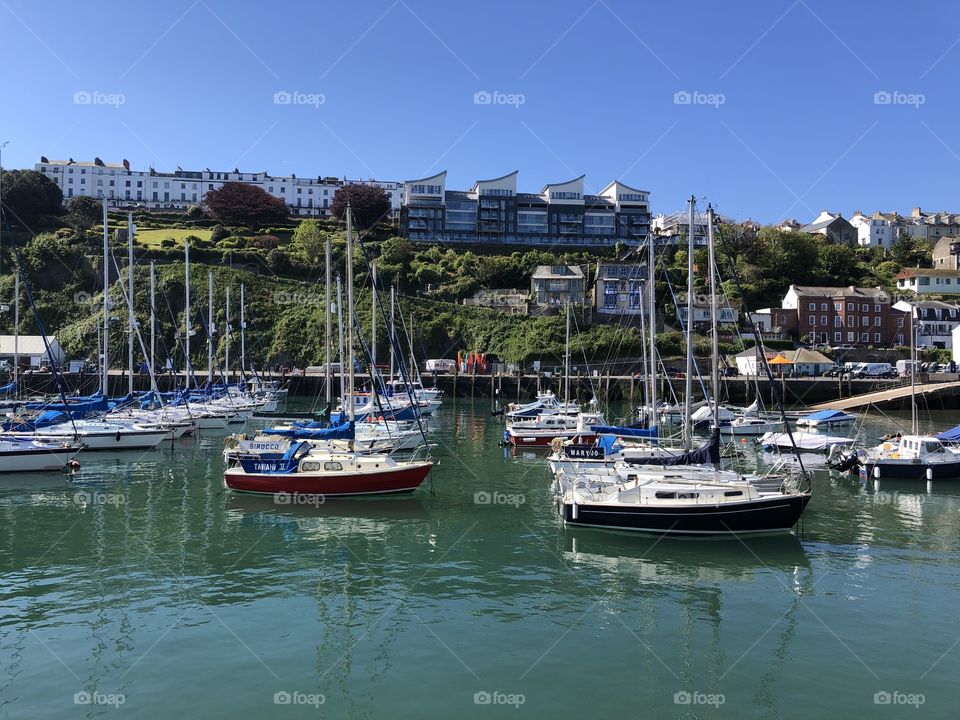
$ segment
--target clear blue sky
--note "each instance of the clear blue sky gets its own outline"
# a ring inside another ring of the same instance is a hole
[[[2,158],[6,167],[30,167],[41,157],[130,161],[134,167],[233,169],[403,180],[447,168],[450,189],[519,169],[521,191],[586,173],[587,191],[596,191],[614,177],[651,191],[654,212],[678,210],[691,193],[709,198],[726,214],[772,222],[791,216],[806,221],[825,207],[849,215],[855,210],[960,209],[956,179],[960,173],[960,97],[956,83],[960,61],[960,5],[943,2],[780,0],[744,2],[625,2],[621,0],[475,3],[405,0],[268,3],[186,0],[153,3],[0,1],[3,95],[0,141],[10,140]],[[474,94],[495,91],[522,96],[522,104],[475,104]],[[301,103],[275,104],[274,94],[298,91]],[[900,93],[888,105],[874,102],[876,92]],[[688,105],[673,101],[677,92],[698,93]]]

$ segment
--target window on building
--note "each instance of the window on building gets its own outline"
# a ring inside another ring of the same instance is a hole
[[[882,326],[882,320],[881,316],[876,316],[874,320],[874,325],[878,327]]]
[[[825,316],[821,316],[820,320],[820,324],[825,326],[828,325],[828,320],[827,316],[823,315]]]
[[[826,311],[828,308],[828,304],[826,303],[821,303],[820,309],[822,310],[820,311]]]
[[[837,342],[841,342],[842,340],[842,332],[835,332],[834,335],[834,341]]]
[[[847,319],[847,327],[850,328],[855,327],[855,322],[856,318],[853,316],[848,316]]]
[[[814,311],[816,310],[816,303],[809,303],[809,310]]]
[[[816,316],[812,315],[811,314],[808,318],[808,323],[811,327],[816,325]]]
[[[882,310],[881,305],[877,304],[876,303],[874,310],[875,313],[879,313],[883,311]]]
[[[855,333],[851,331],[847,331],[847,341],[849,342],[853,342],[855,338]]]
[[[847,303],[847,311],[854,311],[855,307],[855,304],[853,303]]]
[[[834,303],[834,311],[838,313],[842,311],[842,303]]]
[[[861,333],[861,342],[866,343],[870,342],[869,341],[869,333],[863,332],[865,333]]]
[[[881,343],[881,334],[879,333],[875,333],[874,336],[874,343],[877,344]]]
[[[834,327],[842,327],[842,318],[839,316],[834,316]]]

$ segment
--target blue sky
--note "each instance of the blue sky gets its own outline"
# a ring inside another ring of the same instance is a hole
[[[447,169],[449,189],[520,169],[519,188],[528,191],[584,173],[589,192],[615,178],[651,191],[654,212],[678,210],[690,194],[708,198],[725,214],[772,223],[789,216],[808,221],[822,209],[853,211],[929,209],[960,211],[955,179],[960,173],[960,97],[955,88],[960,55],[960,5],[942,2],[828,2],[824,0],[656,3],[580,0],[469,3],[410,0],[269,3],[180,0],[158,3],[38,3],[31,0],[0,0],[4,103],[0,131],[5,167],[30,167],[43,155],[54,158],[129,160],[134,167],[231,169],[403,180]],[[499,93],[490,104],[474,102],[481,92]],[[275,94],[290,93],[291,103],[277,104]]]

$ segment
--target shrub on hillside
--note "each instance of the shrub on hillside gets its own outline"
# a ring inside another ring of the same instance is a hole
[[[228,237],[230,233],[224,228],[222,224],[215,224],[211,230],[210,240],[215,243],[219,241]]]

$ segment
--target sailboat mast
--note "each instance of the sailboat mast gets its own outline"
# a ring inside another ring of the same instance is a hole
[[[19,321],[20,299],[20,271],[18,262],[15,272],[15,288],[14,311],[14,360],[13,377],[15,385],[14,396],[19,398],[19,387],[18,383],[19,373]]]
[[[230,358],[231,330],[231,324],[230,311],[231,307],[230,286],[225,287],[225,301],[226,305],[225,312],[225,326],[224,330],[225,348],[225,365],[224,369],[225,375],[225,384],[229,385],[231,373]]]
[[[376,325],[377,321],[377,263],[374,258],[371,262],[371,277],[372,295],[371,318],[371,383],[371,392],[374,392],[374,376],[376,373],[377,343],[377,329]]]
[[[190,316],[190,284],[189,261],[189,240],[185,240],[185,353],[186,357],[185,361],[186,387],[189,388],[190,384],[190,337],[191,333]]]
[[[568,298],[566,305],[566,326],[565,349],[564,372],[564,394],[563,403],[569,403],[570,399],[570,330],[571,326],[570,301]]]
[[[419,375],[419,369],[416,362],[415,355],[415,348],[414,339],[415,335],[414,330],[415,314],[411,309],[410,318],[410,336],[409,340],[410,354],[410,363],[408,376],[411,381],[415,379],[422,384],[422,380]]]
[[[918,422],[915,392],[916,362],[916,325],[915,321],[916,311],[916,306],[912,304],[910,314],[910,341],[911,363],[911,434],[918,435]]]
[[[337,354],[339,367],[340,391],[341,405],[345,400],[345,386],[344,381],[345,377],[344,354],[344,337],[342,307],[342,283],[339,274],[336,279],[337,291],[337,298],[336,302],[338,325],[338,352]]]
[[[714,218],[714,212],[712,206],[708,205],[707,214],[708,254],[709,287],[711,296],[711,352],[712,374],[713,410],[713,422],[715,428],[719,428],[720,423],[719,414],[719,396],[720,390],[719,375],[718,316],[719,308],[715,269]]]
[[[325,374],[326,400],[329,410],[332,402],[332,317],[333,308],[331,304],[332,260],[331,238],[329,232],[325,236],[325,339],[326,351],[325,355],[326,363]]]
[[[150,261],[150,360],[149,360],[151,372],[156,374],[155,357],[155,336],[156,332],[155,315],[155,264],[153,260]]]
[[[109,395],[108,380],[108,361],[109,357],[108,342],[109,314],[109,267],[108,263],[109,253],[109,236],[107,202],[104,198],[103,203],[103,333],[103,341],[101,363],[101,391],[104,396]]]
[[[683,429],[684,447],[688,452],[692,447],[692,407],[693,371],[694,367],[693,358],[694,345],[693,341],[694,275],[694,265],[695,199],[692,195],[689,201],[688,232],[688,256],[687,317],[685,330],[687,335],[686,352],[685,394],[684,424]]]
[[[348,382],[344,395],[344,400],[346,404],[347,416],[350,421],[355,421],[354,392],[354,373],[353,340],[354,331],[353,262],[352,213],[349,203],[346,212],[346,260],[347,328],[346,361],[348,365],[348,370],[347,374]]]
[[[241,374],[245,373],[246,365],[245,336],[246,323],[245,318],[245,287],[242,282],[240,285],[240,364]]]
[[[649,375],[649,390],[650,418],[648,425],[651,429],[658,425],[657,406],[657,375],[658,367],[656,351],[656,320],[655,297],[655,257],[654,242],[652,233],[648,233],[647,241],[648,257],[647,297],[649,317],[649,356],[650,360]]]
[[[390,355],[390,380],[392,381],[394,377],[395,367],[395,350],[394,345],[396,341],[395,320],[395,312],[396,290],[395,286],[391,284],[390,313],[390,329],[389,333],[390,339],[389,345]]]
[[[213,360],[214,346],[213,335],[215,331],[214,324],[213,299],[213,274],[211,270],[208,273],[208,311],[207,334],[208,356],[208,383],[212,384],[213,380]]]
[[[127,280],[128,290],[127,294],[128,308],[128,364],[129,374],[128,391],[132,395],[134,391],[134,328],[135,324],[134,313],[134,277],[133,254],[133,240],[134,228],[132,212],[128,212],[127,240],[128,260],[128,276]]]

